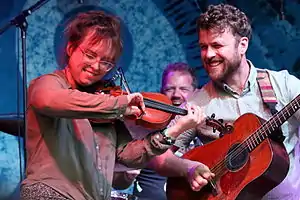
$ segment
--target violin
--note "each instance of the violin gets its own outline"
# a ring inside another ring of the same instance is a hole
[[[187,110],[177,107],[172,105],[172,101],[165,95],[160,93],[148,92],[141,92],[142,96],[143,96],[144,102],[146,108],[144,114],[137,118],[127,116],[127,119],[131,120],[135,120],[135,124],[146,128],[153,129],[161,129],[166,127],[174,116],[175,115],[187,115]],[[122,90],[120,86],[109,86],[111,87],[100,88],[96,89],[97,93],[109,94],[114,96],[127,95],[128,93]],[[93,123],[103,123],[103,120],[99,119],[100,120],[94,119],[89,119]]]

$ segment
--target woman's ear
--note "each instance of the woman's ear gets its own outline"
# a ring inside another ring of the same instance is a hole
[[[243,37],[240,39],[239,48],[240,54],[246,54],[247,48],[248,50],[249,39],[247,37]]]
[[[69,42],[67,43],[66,52],[69,57],[70,57],[74,50],[74,46],[72,46],[71,42]]]

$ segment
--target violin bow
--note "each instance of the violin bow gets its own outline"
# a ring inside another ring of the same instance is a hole
[[[144,100],[145,106],[151,108],[160,110],[166,112],[179,115],[185,115],[187,114],[187,110],[178,108],[178,107],[171,105],[166,104],[161,102],[146,98],[144,98]],[[125,90],[128,93],[126,94],[131,94],[131,91],[126,80],[123,70],[121,67],[119,67],[116,72],[116,78],[120,78],[120,85],[121,87],[124,86]]]
[[[120,77],[120,83],[121,87],[124,86],[125,90],[127,93],[127,94],[131,94],[131,91],[129,87],[128,83],[126,79],[122,68],[120,66],[117,70],[116,74]]]

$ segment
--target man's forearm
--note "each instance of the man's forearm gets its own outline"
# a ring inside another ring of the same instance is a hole
[[[167,150],[165,153],[159,156],[154,157],[150,162],[148,167],[153,169],[158,173],[163,176],[172,177],[176,176],[187,177],[189,169],[196,165],[200,164],[197,162],[181,158],[175,156],[171,150]]]

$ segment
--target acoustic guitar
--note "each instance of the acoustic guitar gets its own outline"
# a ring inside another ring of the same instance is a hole
[[[237,199],[242,200],[253,200],[260,199],[269,191],[279,184],[285,177],[289,168],[289,157],[282,142],[278,141],[272,138],[281,131],[279,127],[295,113],[300,107],[300,94],[280,111],[275,114],[270,120],[266,121],[253,114],[249,113],[243,115],[236,120],[233,125],[233,132],[203,146],[196,147],[182,156],[184,158],[201,162],[208,166],[215,176],[207,185],[198,192],[192,191],[189,184],[185,178],[181,177],[169,177],[167,183],[167,194],[168,200],[233,200]]]

